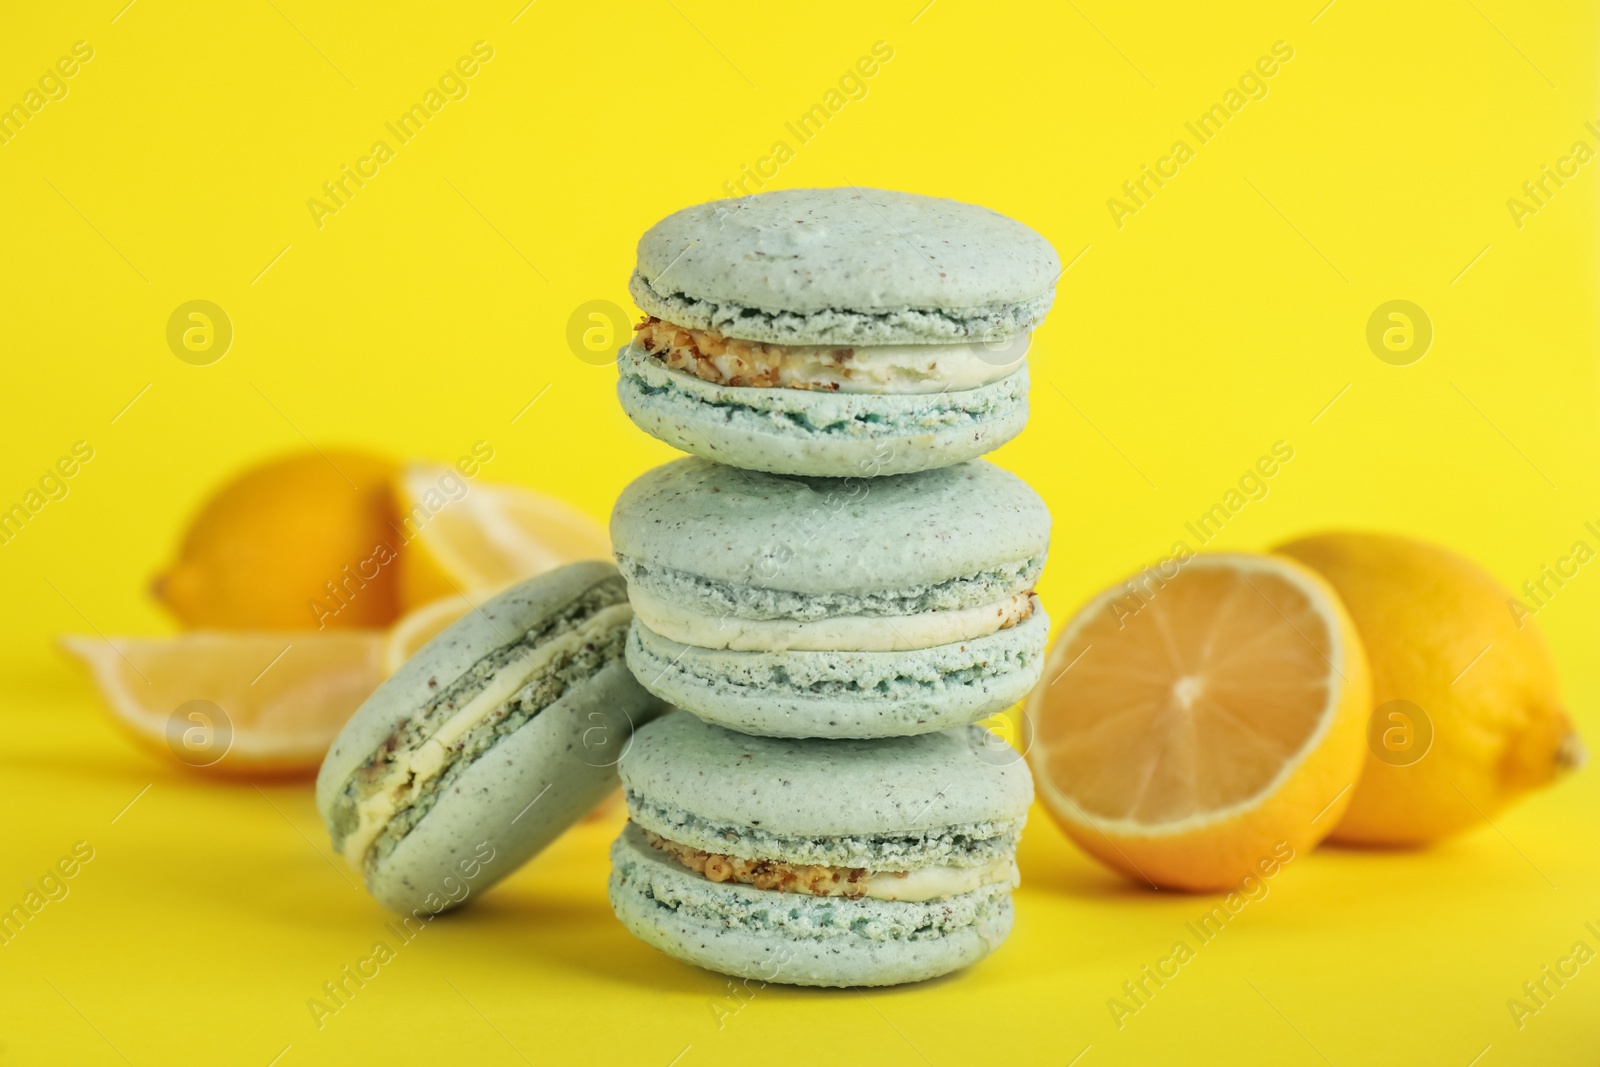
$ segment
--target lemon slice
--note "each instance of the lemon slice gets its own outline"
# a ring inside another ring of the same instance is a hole
[[[516,486],[466,481],[451,467],[415,463],[404,470],[398,481],[402,602],[413,608],[454,595],[481,599],[480,595],[580,559],[611,559],[610,540],[604,527],[593,518],[554,498]]]
[[[1362,765],[1364,727],[1371,691],[1365,654],[1338,596],[1311,571],[1283,558],[1245,555],[1203,555],[1143,573],[1091,600],[1069,623],[1050,651],[1042,681],[1027,704],[1036,733],[1029,755],[1043,802],[1065,830],[1085,849],[1114,868],[1159,886],[1201,890],[1227,888],[1251,873],[1260,875],[1325,837],[1337,823]]]
[[[384,676],[392,674],[431,639],[476,606],[472,599],[458,595],[440,599],[424,605],[406,614],[388,632],[383,642],[381,665]]]
[[[141,743],[189,766],[246,775],[314,773],[343,724],[380,682],[380,631],[329,631],[321,633],[245,633],[198,631],[171,638],[95,638],[70,636],[60,639],[63,649],[88,666],[111,715]]]

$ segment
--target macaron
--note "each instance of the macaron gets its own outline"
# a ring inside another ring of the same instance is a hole
[[[624,664],[624,645],[631,614],[622,577],[608,562],[574,563],[521,583],[473,610],[432,639],[372,694],[340,732],[321,767],[316,786],[316,803],[336,849],[363,877],[372,895],[388,908],[425,917],[462,904],[520,866],[595,805],[617,784],[615,765],[634,729],[665,709],[637,683]]]
[[[1041,499],[1020,479],[980,459],[937,470],[878,478],[807,478],[741,470],[690,457],[651,470],[626,487],[611,515],[611,538],[635,614],[625,658],[643,685],[663,700],[733,730],[779,737],[862,738],[922,733],[977,721],[1022,699],[1040,677],[1049,621],[1033,589],[1045,562],[1051,519]]]
[[[941,467],[983,455],[1021,432],[1028,415],[1028,340],[1051,306],[1061,265],[1050,243],[1025,225],[983,207],[935,197],[854,187],[774,191],[687,207],[658,222],[641,239],[629,291],[646,316],[620,357],[619,397],[627,414],[645,431],[684,451],[746,469],[816,476],[876,476]]]
[[[983,959],[1003,942],[1013,925],[1011,892],[1017,883],[1015,851],[1033,793],[1026,763],[978,727],[879,740],[831,741],[761,738],[728,731],[675,711],[641,728],[620,766],[630,821],[611,850],[610,902],[618,918],[635,936],[671,956],[714,971],[768,982],[822,986],[892,985],[943,975]]]

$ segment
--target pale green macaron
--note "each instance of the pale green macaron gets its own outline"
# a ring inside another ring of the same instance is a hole
[[[522,583],[473,610],[427,643],[361,706],[335,741],[318,775],[315,800],[335,847],[362,876],[375,899],[394,910],[424,917],[458,906],[516,869],[599,802],[617,783],[616,763],[636,728],[665,709],[637,684],[622,660],[630,616],[623,580],[608,562],[575,563]]]
[[[877,476],[940,467],[982,455],[1020,433],[1028,414],[1028,339],[1051,306],[1061,265],[1050,244],[1026,225],[986,208],[936,197],[855,187],[775,191],[688,207],[660,221],[642,237],[629,291],[648,317],[620,358],[619,399],[638,426],[675,447],[725,464],[771,472],[823,476]]]
[[[1033,793],[1026,762],[977,727],[880,740],[831,741],[759,738],[727,731],[676,711],[640,729],[620,765],[630,822],[612,848],[611,903],[620,921],[637,937],[675,958],[712,970],[765,982],[821,986],[876,986],[918,981],[955,971],[988,956],[1013,928],[1011,893],[1016,883],[1015,851]]]
[[[975,722],[1022,699],[1040,678],[1049,623],[1033,590],[1045,563],[1051,519],[1041,499],[1019,478],[984,461],[875,479],[802,478],[750,472],[689,457],[649,471],[624,490],[613,511],[610,535],[636,616],[627,644],[627,661],[643,685],[664,700],[731,729],[768,736],[850,738],[909,735]]]

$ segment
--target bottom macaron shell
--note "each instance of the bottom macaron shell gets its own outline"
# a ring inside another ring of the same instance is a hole
[[[624,663],[615,662],[541,711],[478,758],[439,795],[423,818],[367,876],[369,892],[386,907],[422,918],[459,906],[516,870],[602,800],[619,783],[615,765],[630,742],[632,731],[665,709],[629,677]]]
[[[778,737],[865,738],[920,734],[976,722],[1025,698],[1042,673],[1049,620],[1038,608],[1021,624],[971,640],[904,652],[738,652],[683,645],[660,636],[635,618],[625,650],[628,664],[645,687],[667,702],[694,713],[702,719],[744,733]]]
[[[783,474],[840,477],[900,474],[948,466],[983,455],[1019,434],[1027,421],[1029,376],[1025,366],[1000,380],[974,389],[939,393],[878,395],[720,385],[667,368],[631,345],[620,352],[618,398],[629,417],[646,432],[686,452],[739,468]]]
[[[1013,911],[1008,888],[998,887],[940,901],[919,903],[821,897],[756,889],[739,883],[714,883],[678,865],[649,846],[638,828],[630,824],[613,846],[610,897],[616,916],[636,937],[672,957],[725,974],[781,984],[836,987],[897,985],[941,976],[978,961],[999,947],[1012,929]]]

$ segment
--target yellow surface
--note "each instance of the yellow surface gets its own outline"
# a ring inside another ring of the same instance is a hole
[[[1024,841],[1015,938],[972,973],[918,988],[868,993],[765,990],[733,1000],[725,980],[677,964],[630,940],[604,904],[604,848],[615,824],[584,826],[467,913],[428,927],[318,1030],[306,1002],[392,933],[331,857],[304,785],[217,785],[178,773],[126,744],[47,640],[56,632],[152,633],[167,625],[144,591],[207,488],[246,463],[314,441],[453,461],[488,442],[482,476],[552,490],[599,517],[628,479],[672,454],[629,426],[611,395],[613,371],[576,358],[565,341],[570,313],[592,299],[623,304],[634,239],[652,221],[762,167],[778,185],[873,184],[977,200],[1031,222],[1072,263],[1034,353],[1034,421],[997,459],[1041,490],[1057,518],[1043,596],[1058,619],[1106,581],[1160,557],[1279,440],[1294,454],[1211,544],[1253,548],[1331,524],[1383,527],[1448,542],[1517,587],[1596,534],[1596,162],[1562,164],[1575,140],[1596,147],[1596,11],[1579,3],[1115,4],[1093,0],[1022,11],[957,0],[801,5],[780,13],[687,0],[599,8],[556,0],[353,9],[291,0],[221,5],[111,1],[13,9],[0,36],[0,100],[20,99],[80,39],[94,54],[0,151],[3,420],[0,503],[9,508],[80,440],[94,455],[0,552],[4,621],[3,902],[10,903],[81,840],[94,856],[0,953],[0,1063],[549,1063],[873,1062],[1461,1064],[1592,1062],[1600,1039],[1600,964],[1590,962],[1518,1029],[1506,1001],[1600,930],[1599,776],[1589,771],[1432,853],[1388,855],[1326,850],[1296,858],[1120,1030],[1106,1001],[1160,960],[1215,901],[1143,891],[1098,869],[1037,815]],[[1579,725],[1600,737],[1600,563],[1588,563],[1541,609]],[[494,57],[321,228],[306,205],[480,39]],[[205,367],[176,359],[165,338],[172,311],[192,299],[219,304],[234,326],[227,356]],[[1435,335],[1421,362],[1391,366],[1367,348],[1368,317],[1396,298],[1425,308]],[[1281,40],[1294,54],[1208,144],[1185,130]],[[1114,222],[1106,201],[1184,138],[1194,152],[1146,205]],[[1546,164],[1578,173],[1534,212],[1507,207]],[[894,53],[847,97],[827,95],[881,39]],[[806,144],[784,125],[829,102],[841,106]]]

